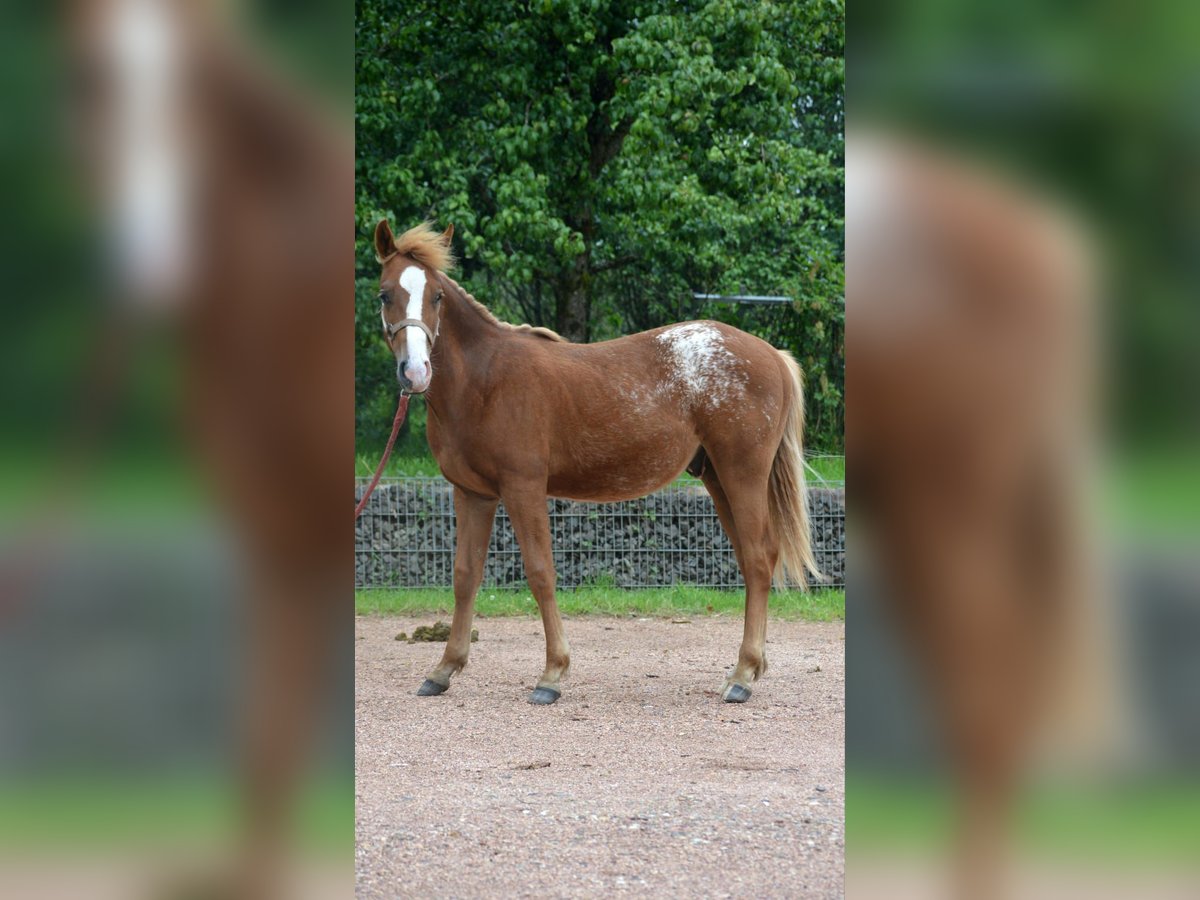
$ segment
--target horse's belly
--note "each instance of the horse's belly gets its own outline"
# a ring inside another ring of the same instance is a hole
[[[696,450],[696,439],[690,434],[656,432],[636,436],[607,434],[593,436],[592,441],[578,440],[562,458],[553,462],[548,483],[548,493],[554,496],[580,500],[611,501],[643,496],[667,484],[683,470]]]

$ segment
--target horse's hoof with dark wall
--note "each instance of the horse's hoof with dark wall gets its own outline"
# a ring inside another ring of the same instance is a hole
[[[537,705],[548,705],[557,701],[562,694],[557,690],[552,688],[538,686],[532,693],[529,699],[529,703]]]
[[[747,701],[751,695],[751,690],[739,684],[733,683],[728,686],[725,691],[722,698],[725,702],[732,703],[742,703]]]
[[[433,696],[442,694],[448,689],[448,685],[442,685],[427,678],[417,691],[417,696]]]

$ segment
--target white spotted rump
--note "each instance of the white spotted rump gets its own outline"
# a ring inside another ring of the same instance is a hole
[[[719,407],[726,401],[743,395],[747,377],[739,359],[725,346],[724,334],[710,322],[692,322],[669,328],[656,337],[656,341],[665,347],[669,355],[673,382],[688,400],[713,408]]]

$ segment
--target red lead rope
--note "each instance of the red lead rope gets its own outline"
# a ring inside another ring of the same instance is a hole
[[[382,457],[371,481],[355,509],[355,521],[359,518],[379,480],[388,461],[398,434],[405,418],[409,400],[409,394],[401,393],[391,433]]]

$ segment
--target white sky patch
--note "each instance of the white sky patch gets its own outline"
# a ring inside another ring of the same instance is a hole
[[[422,320],[423,303],[426,281],[426,275],[423,269],[417,266],[409,266],[402,273],[398,281],[399,286],[408,292],[409,296],[406,311],[406,318]],[[407,358],[410,366],[419,370],[429,361],[429,351],[425,334],[420,328],[410,327],[405,329],[407,345]]]
[[[710,323],[694,322],[672,327],[655,338],[670,354],[673,378],[681,387],[685,395],[695,402],[702,402],[711,407],[719,406],[729,398],[742,394],[747,378],[740,361],[726,346],[722,333]]]

